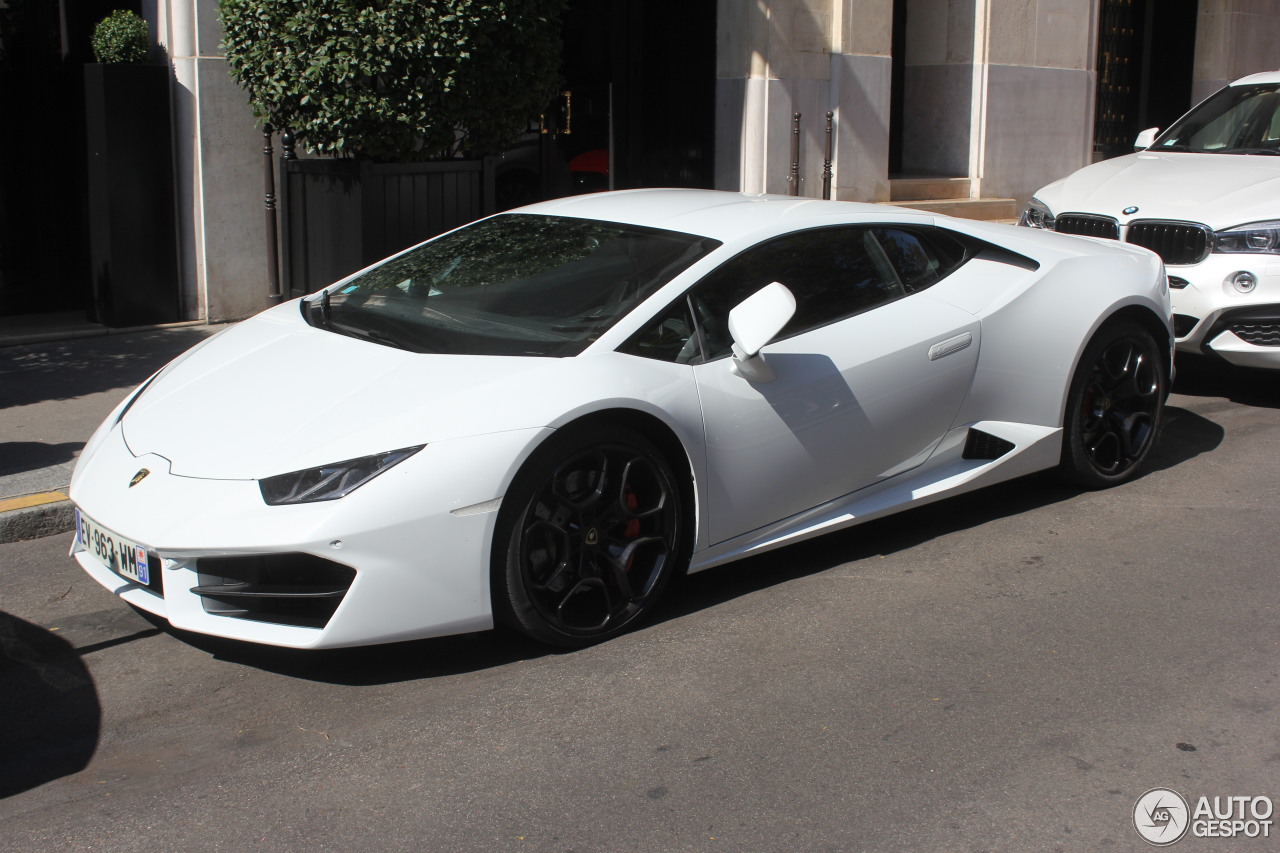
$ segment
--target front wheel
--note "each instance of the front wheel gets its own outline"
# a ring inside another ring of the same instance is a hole
[[[518,474],[502,504],[494,546],[493,580],[495,613],[500,620],[538,640],[562,647],[580,647],[612,637],[650,614],[672,574],[682,569],[687,559],[685,499],[673,469],[655,445],[639,433],[616,425],[591,429],[557,433],[538,449]]]
[[[1135,476],[1152,449],[1159,429],[1168,383],[1167,357],[1149,331],[1136,324],[1120,324],[1102,328],[1086,347],[1070,387],[1064,423],[1064,444],[1060,468],[1067,479],[1090,488],[1100,488],[1125,482]]]

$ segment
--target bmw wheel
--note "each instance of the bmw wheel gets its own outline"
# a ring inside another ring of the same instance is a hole
[[[1085,349],[1070,388],[1065,417],[1062,469],[1067,479],[1093,489],[1119,484],[1133,477],[1148,456],[1156,440],[1167,392],[1168,379],[1167,356],[1147,330],[1135,324],[1119,324],[1102,328]]]
[[[557,433],[538,449],[516,478],[503,503],[494,550],[494,601],[497,617],[534,638],[553,645],[577,648],[612,637],[649,615],[671,576],[684,568],[686,557],[685,497],[672,468],[654,444],[636,431],[616,426]]]

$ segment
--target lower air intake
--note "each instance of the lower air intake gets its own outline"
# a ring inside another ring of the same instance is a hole
[[[327,624],[353,582],[356,574],[353,569],[309,554],[287,553],[260,556],[203,558],[196,562],[200,585],[191,590],[202,598],[205,612],[236,618],[298,626],[319,628]]]
[[[1243,340],[1257,346],[1280,347],[1280,318],[1268,320],[1264,319],[1242,320],[1230,323],[1228,327],[1231,331]]]
[[[1174,333],[1176,338],[1182,338],[1188,336],[1201,319],[1190,315],[1180,314],[1173,314],[1174,326]]]

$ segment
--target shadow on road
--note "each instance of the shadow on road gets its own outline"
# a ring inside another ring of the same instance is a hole
[[[20,406],[50,400],[71,399],[110,389],[134,387],[176,356],[209,337],[218,328],[197,326],[0,348],[0,408]]]
[[[1280,376],[1276,371],[1237,367],[1216,359],[1179,353],[1176,360],[1176,378],[1173,391],[1178,394],[1197,397],[1220,397],[1243,405],[1271,408],[1280,408]]]
[[[1060,483],[1050,471],[940,502],[684,578],[668,596],[653,621],[679,618],[753,592],[850,562],[905,550],[944,535],[1076,497],[1080,489]],[[215,658],[300,679],[351,686],[397,683],[479,671],[559,653],[508,631],[496,631],[354,649],[306,651],[251,645],[177,631],[162,620],[139,610],[151,623]],[[1165,470],[1215,448],[1223,438],[1222,428],[1197,414],[1170,406],[1162,437],[1147,471]]]
[[[692,575],[683,581],[683,588],[667,602],[659,619],[678,618],[777,584],[813,574],[847,563],[910,549],[938,537],[1070,499],[1082,493],[1078,487],[1062,484],[1051,470],[948,499],[754,557]],[[1226,435],[1220,426],[1199,415],[1177,407],[1166,407],[1161,435],[1140,478],[1181,464],[1216,448]]]
[[[0,441],[0,476],[3,476],[37,470],[72,461],[83,446],[83,442],[66,442],[59,444],[48,444],[41,442],[15,441]]]
[[[165,632],[223,661],[256,668],[297,679],[347,686],[381,685],[434,678],[492,669],[519,661],[539,658],[557,652],[506,630],[492,631],[375,646],[328,650],[299,650],[256,645],[175,630],[159,617],[138,610],[142,616]]]
[[[93,681],[81,659],[81,653],[55,634],[0,611],[0,722],[0,798],[5,798],[84,769],[97,748],[101,724],[101,709]]]
[[[1221,444],[1225,436],[1225,431],[1221,426],[1197,413],[1175,406],[1166,406],[1159,439],[1146,464],[1147,473],[1169,469],[1215,449]]]

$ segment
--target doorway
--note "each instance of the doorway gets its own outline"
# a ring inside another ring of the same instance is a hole
[[[83,64],[93,61],[90,43],[93,26],[117,7],[140,11],[140,4],[109,0],[10,3],[0,10],[0,107],[4,130],[0,137],[0,316],[68,312],[82,315],[90,305]]]
[[[973,28],[976,13],[975,0],[892,0],[889,137],[889,177],[969,178],[972,140],[974,83]]]
[[[1191,100],[1198,0],[1103,0],[1099,18],[1094,145],[1094,161],[1132,152],[1134,139],[1140,131],[1149,127],[1167,127],[1192,106]]]
[[[716,0],[571,0],[563,19],[563,87],[537,128],[529,128],[537,139],[506,153],[498,175],[499,208],[507,208],[532,201],[579,193],[643,187],[713,187]]]

